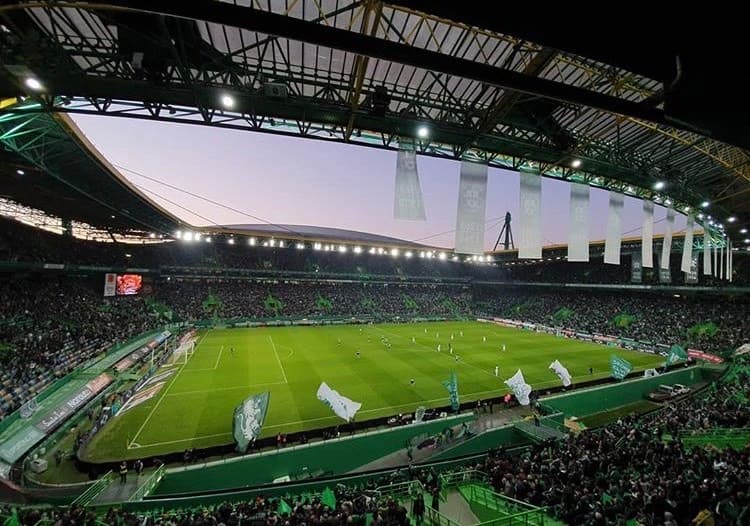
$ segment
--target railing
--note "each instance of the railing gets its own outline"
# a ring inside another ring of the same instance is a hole
[[[543,525],[545,517],[545,508],[540,508],[529,504],[494,492],[488,489],[473,484],[468,487],[468,495],[465,495],[467,499],[504,515],[484,522],[479,526],[504,526],[527,525]]]
[[[412,497],[417,493],[426,491],[425,489],[419,480],[410,480],[408,481],[400,482],[377,487],[375,490],[380,497],[389,497],[395,500],[405,497]]]
[[[163,464],[158,467],[128,500],[131,501],[138,501],[142,500],[151,493],[152,490],[156,487],[163,477],[166,469]]]
[[[692,447],[710,445],[717,447],[732,447],[740,449],[750,442],[750,428],[717,428],[708,430],[681,431],[678,436],[679,440],[687,447]]]
[[[71,503],[71,506],[85,506],[96,498],[112,481],[114,477],[114,473],[110,470],[103,476],[80,495]]]
[[[429,524],[433,526],[461,526],[459,523],[453,520],[431,507],[426,507],[425,513],[426,521]]]

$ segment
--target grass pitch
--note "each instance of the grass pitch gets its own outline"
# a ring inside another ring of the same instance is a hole
[[[322,380],[345,396],[362,403],[358,421],[411,411],[420,406],[447,406],[448,394],[442,383],[454,370],[458,376],[461,402],[503,395],[509,388],[502,382],[521,368],[527,381],[537,390],[561,384],[548,365],[557,358],[567,367],[574,380],[590,380],[589,367],[594,368],[594,378],[609,377],[609,357],[613,350],[600,345],[476,322],[425,323],[236,329],[219,329],[201,332],[194,353],[185,364],[171,366],[176,370],[154,398],[113,418],[88,446],[86,460],[109,461],[158,455],[194,447],[199,448],[232,443],[232,409],[249,395],[268,390],[272,394],[262,436],[326,427],[342,422],[315,395]],[[657,366],[664,361],[659,356],[617,349],[616,353],[640,369]],[[500,367],[499,378],[494,375],[495,365]],[[387,338],[392,347],[385,346],[381,337]],[[455,354],[448,353],[451,342]]]

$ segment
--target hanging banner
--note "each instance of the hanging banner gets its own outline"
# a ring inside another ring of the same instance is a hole
[[[519,172],[520,180],[520,234],[518,255],[519,259],[541,259],[542,253],[541,195],[541,176],[535,173]]]
[[[530,401],[529,396],[532,390],[531,386],[527,384],[520,369],[511,377],[504,382],[510,387],[514,394],[520,405],[529,405]]]
[[[631,254],[631,283],[642,283],[642,270],[641,253],[635,252]]]
[[[660,268],[668,271],[670,268],[671,249],[675,215],[673,208],[669,207],[667,210],[665,229],[665,233],[663,239],[661,257]]]
[[[394,219],[403,220],[425,221],[426,217],[417,165],[417,157],[412,144],[404,143],[398,151],[395,181]]]
[[[487,187],[487,165],[480,164],[463,161],[461,164],[460,173],[455,244],[455,253],[482,255],[484,246],[486,199]]]
[[[324,382],[322,382],[317,392],[317,398],[326,404],[335,414],[348,422],[352,421],[357,412],[361,407],[361,403],[353,401],[345,397],[336,391],[332,389]]]
[[[622,221],[622,213],[624,205],[624,195],[614,191],[609,191],[609,208],[605,243],[604,264],[620,264]]]
[[[589,212],[590,190],[588,185],[574,183],[570,183],[570,190],[569,213],[569,238],[567,252],[567,257],[568,261],[577,262],[589,262]]]
[[[711,252],[710,246],[712,246],[710,232],[709,234],[708,222],[706,221],[703,225],[704,232],[703,241],[703,275],[712,275]]]
[[[104,292],[103,295],[107,297],[115,296],[116,292],[116,284],[117,282],[115,273],[106,273],[105,276]]]
[[[686,273],[691,272],[692,260],[693,237],[694,219],[693,215],[688,215],[686,229],[684,238],[682,259],[681,266],[681,270]]]
[[[733,252],[731,240],[728,239],[728,248],[727,271],[727,280],[732,283],[733,265]]]
[[[712,245],[712,255],[713,259],[712,266],[712,271],[711,275],[713,276],[717,276],[718,274],[718,242],[713,242]]]
[[[642,233],[641,256],[641,265],[645,268],[653,268],[653,236],[654,214],[654,205],[653,201],[643,200],[643,222]]]
[[[724,260],[725,256],[725,252],[726,242],[725,242],[720,246],[719,261],[719,278],[723,280],[724,278],[725,262]]]
[[[685,274],[684,278],[686,284],[697,284],[699,280],[699,258],[697,253],[692,254],[691,262],[690,271]]]

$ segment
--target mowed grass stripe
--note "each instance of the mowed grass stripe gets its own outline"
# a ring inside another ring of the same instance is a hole
[[[191,359],[184,365],[157,399],[116,417],[98,437],[89,458],[103,460],[159,454],[191,447],[205,447],[230,443],[233,408],[251,394],[270,391],[271,399],[263,436],[334,425],[342,422],[314,396],[321,381],[363,405],[359,421],[413,410],[420,405],[439,406],[448,404],[447,392],[441,384],[454,370],[457,374],[462,402],[500,395],[508,391],[504,381],[521,368],[528,382],[540,391],[559,384],[559,379],[548,368],[550,362],[557,358],[568,368],[576,382],[609,376],[609,357],[613,352],[627,359],[639,370],[663,363],[662,357],[477,322],[442,322],[438,323],[236,329],[217,329],[203,334]],[[128,450],[124,438],[137,435],[141,448]],[[460,357],[459,363],[447,352],[452,332],[454,350]],[[381,341],[382,335],[392,343],[389,350]],[[500,366],[500,378],[494,376],[494,365]],[[435,352],[439,342],[443,352]],[[589,367],[594,368],[594,376],[589,375]],[[500,351],[504,343],[508,351]]]

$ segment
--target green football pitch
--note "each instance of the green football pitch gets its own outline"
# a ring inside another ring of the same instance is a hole
[[[111,461],[232,443],[233,409],[247,396],[269,390],[270,402],[262,436],[320,428],[342,423],[315,395],[322,380],[346,397],[363,403],[356,420],[361,421],[414,410],[421,405],[432,407],[449,405],[448,394],[442,383],[453,371],[457,372],[461,402],[499,396],[509,391],[503,382],[521,368],[527,381],[537,390],[560,385],[558,377],[547,367],[558,358],[576,380],[592,380],[588,367],[593,367],[595,379],[609,376],[609,357],[614,350],[605,346],[477,322],[442,322],[401,324],[225,329],[215,329],[199,333],[195,351],[186,361],[170,366],[174,371],[155,397],[113,418],[88,446],[85,458],[91,461]],[[664,360],[658,356],[618,349],[614,352],[630,361],[637,370],[659,365]],[[499,378],[494,375],[495,365],[499,367]],[[391,346],[384,345],[382,338],[387,338]],[[448,352],[451,343],[455,354]]]

